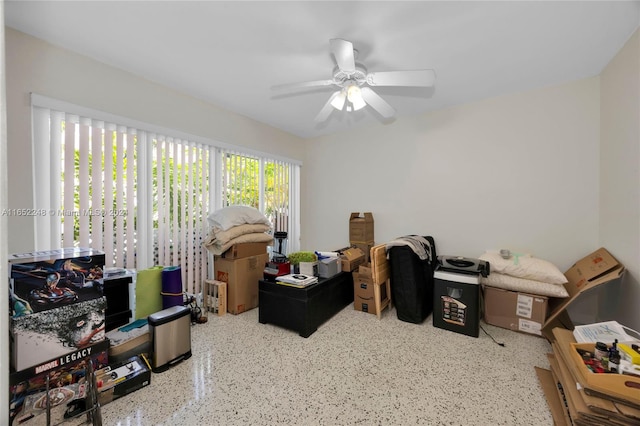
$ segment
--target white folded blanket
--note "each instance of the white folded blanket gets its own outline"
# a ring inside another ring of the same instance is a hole
[[[273,245],[273,236],[263,232],[244,234],[229,240],[223,243],[216,241],[210,242],[206,241],[202,244],[208,251],[215,255],[220,255],[222,254],[235,244],[244,243],[254,243],[263,242],[269,245]]]
[[[210,232],[205,240],[205,245],[209,245],[216,244],[223,245],[234,239],[246,234],[260,233],[264,233],[271,230],[270,225],[262,224],[244,224],[232,227],[227,230],[215,227],[211,228]]]

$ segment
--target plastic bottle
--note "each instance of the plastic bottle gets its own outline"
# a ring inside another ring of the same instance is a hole
[[[620,361],[621,357],[619,351],[617,347],[618,340],[616,339],[609,350],[609,371],[615,373],[620,373]]]
[[[594,353],[595,357],[597,360],[601,361],[603,356],[608,356],[609,352],[608,348],[606,344],[602,342],[596,342]]]

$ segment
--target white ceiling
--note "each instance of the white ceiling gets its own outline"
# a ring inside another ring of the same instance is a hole
[[[398,116],[407,116],[509,93],[557,84],[598,75],[640,24],[640,1],[467,1],[400,1],[296,2],[272,1],[10,1],[5,1],[5,21],[8,26],[272,126],[306,138],[341,131],[381,120],[370,108],[351,113],[334,111],[325,124],[318,125],[313,120],[332,92],[331,88],[316,89],[284,95],[272,92],[270,86],[301,81],[330,79],[335,62],[329,52],[329,39],[338,37],[351,41],[359,52],[358,60],[370,71],[434,69],[437,75],[435,89],[396,88],[374,88],[398,112]]]

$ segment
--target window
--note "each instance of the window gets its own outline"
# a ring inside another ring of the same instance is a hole
[[[292,235],[298,235],[300,231],[295,229],[295,219],[300,215],[295,211],[289,211],[297,206],[297,189],[294,183],[298,181],[297,167],[289,163],[273,159],[244,155],[238,152],[221,150],[222,160],[222,191],[221,195],[224,206],[235,205],[239,204],[252,206],[260,210],[271,220],[275,231],[284,231]]]
[[[32,94],[33,128],[34,208],[46,213],[35,218],[36,251],[67,247],[91,247],[105,252],[107,266],[143,269],[156,265],[181,267],[184,291],[199,292],[202,280],[210,273],[210,255],[201,245],[208,232],[206,216],[211,211],[224,206],[239,204],[254,206],[270,218],[276,231],[288,231],[290,248],[299,248],[299,164],[286,159],[272,158],[266,154],[241,150],[199,138],[82,108]]]

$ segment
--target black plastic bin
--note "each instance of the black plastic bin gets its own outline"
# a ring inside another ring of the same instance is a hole
[[[388,251],[391,274],[391,286],[392,300],[397,312],[397,318],[402,321],[419,324],[423,322],[431,314],[433,307],[434,269],[437,262],[435,243],[432,237],[424,236],[428,243],[426,250],[431,254],[430,259],[422,260],[409,245],[391,246]]]

